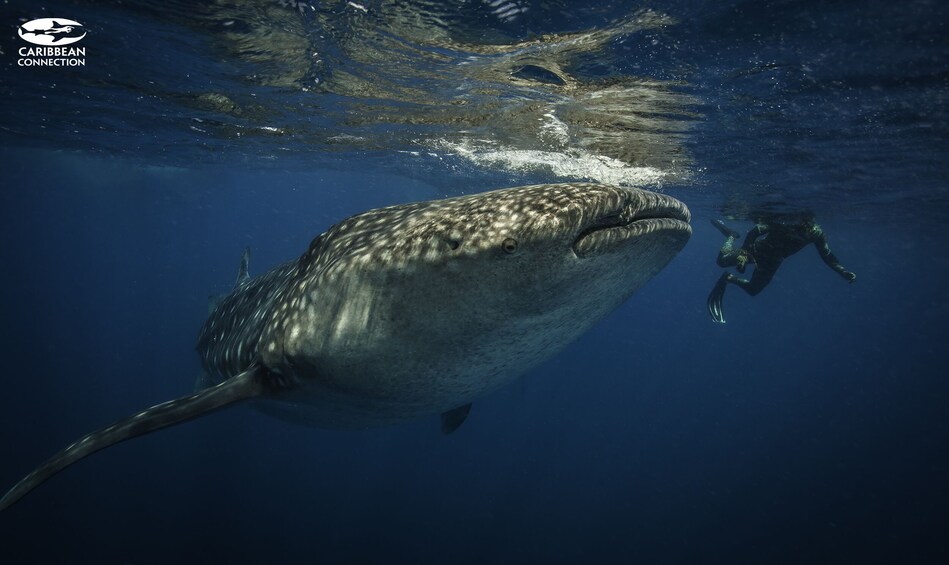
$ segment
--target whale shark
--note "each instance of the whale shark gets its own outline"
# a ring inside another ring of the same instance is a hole
[[[301,256],[252,279],[249,273],[249,252],[244,252],[234,289],[217,303],[198,334],[197,349],[204,371],[193,394],[159,404],[85,436],[58,453],[15,485],[0,501],[0,510],[6,509],[51,476],[88,455],[119,442],[210,413],[225,406],[247,401],[276,417],[326,428],[368,428],[440,413],[442,432],[451,433],[464,422],[474,401],[543,363],[620,305],[673,259],[691,237],[690,214],[684,203],[661,193],[592,183],[572,183],[525,186],[369,210],[339,222],[314,239]]]

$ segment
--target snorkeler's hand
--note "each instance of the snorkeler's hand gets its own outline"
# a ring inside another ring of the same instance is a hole
[[[845,270],[841,272],[841,276],[845,278],[849,283],[851,283],[855,281],[856,277],[855,273],[848,271]]]
[[[743,249],[738,252],[736,259],[736,268],[739,273],[744,273],[749,259],[749,254]]]

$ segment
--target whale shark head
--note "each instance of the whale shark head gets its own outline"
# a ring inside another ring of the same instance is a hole
[[[593,184],[556,184],[513,188],[454,198],[372,210],[344,220],[313,241],[299,261],[296,277],[272,309],[259,345],[264,364],[278,372],[316,381],[330,389],[417,407],[425,411],[458,405],[499,385],[543,361],[618,306],[671,260],[690,238],[689,211],[680,201],[658,193]]]

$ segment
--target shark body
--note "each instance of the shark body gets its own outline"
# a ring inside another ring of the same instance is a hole
[[[661,270],[686,243],[691,233],[688,208],[676,199],[652,192],[596,184],[577,183],[517,187],[467,196],[374,209],[345,219],[316,238],[303,255],[256,278],[249,278],[246,252],[234,290],[217,305],[200,331],[197,347],[207,378],[195,394],[160,404],[79,439],[22,480],[0,500],[2,511],[55,473],[99,449],[248,399],[278,417],[330,428],[362,428],[442,413],[442,431],[451,432],[464,422],[473,400],[507,383],[546,360],[624,302],[637,289]]]

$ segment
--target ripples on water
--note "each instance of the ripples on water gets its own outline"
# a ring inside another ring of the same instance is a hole
[[[238,163],[286,168],[376,166],[423,177],[448,189],[480,175],[497,185],[563,179],[585,179],[655,188],[673,186],[690,190],[697,200],[740,216],[757,207],[807,200],[827,208],[855,207],[870,215],[897,204],[929,211],[945,208],[947,113],[946,30],[937,16],[948,11],[935,1],[896,6],[878,2],[826,5],[808,2],[656,3],[584,3],[518,0],[315,2],[261,0],[243,1],[47,5],[41,14],[30,8],[4,17],[7,23],[60,13],[81,20],[89,29],[87,66],[81,70],[5,68],[2,143],[81,149],[155,164]],[[3,52],[13,53],[18,46],[15,35],[2,41]]]

